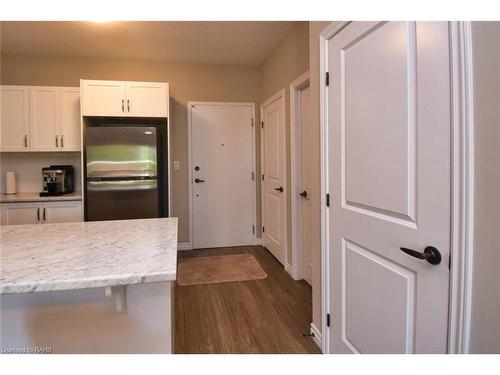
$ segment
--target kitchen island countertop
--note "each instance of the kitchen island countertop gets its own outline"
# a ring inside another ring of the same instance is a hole
[[[177,261],[177,218],[149,219],[45,224],[0,226],[0,294],[23,293],[105,287],[175,280]]]

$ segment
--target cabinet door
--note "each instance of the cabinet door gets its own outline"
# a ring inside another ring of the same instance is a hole
[[[29,87],[25,86],[4,86],[0,86],[1,108],[0,139],[0,151],[29,151]]]
[[[2,225],[21,224],[32,224],[41,223],[41,216],[42,214],[41,203],[37,202],[30,202],[26,203],[5,203],[1,204],[1,221]]]
[[[137,117],[167,117],[168,110],[167,83],[143,82],[127,82],[127,95],[126,110],[128,116]]]
[[[60,119],[61,123],[60,142],[60,151],[80,151],[81,147],[81,129],[80,106],[80,89],[77,87],[60,87]]]
[[[31,146],[31,151],[57,151],[60,147],[60,92],[58,87],[40,86],[32,86],[30,89],[30,124]]]
[[[82,206],[81,201],[61,201],[59,202],[46,202],[43,207],[42,219],[46,223],[54,223],[73,222],[77,222],[82,221]]]
[[[81,86],[82,94],[81,98],[82,102],[82,114],[85,116],[126,116],[125,100],[126,98],[126,87],[125,82],[119,81],[107,81],[81,80]]]

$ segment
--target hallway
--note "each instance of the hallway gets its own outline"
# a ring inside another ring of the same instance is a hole
[[[178,258],[250,253],[254,255],[268,275],[267,279],[250,281],[188,286],[175,286],[175,339],[174,353],[180,353],[293,353],[320,353],[319,349],[310,337],[303,337],[302,333],[308,333],[312,314],[311,287],[304,281],[294,281],[279,262],[263,246],[248,246],[186,251],[178,252]]]

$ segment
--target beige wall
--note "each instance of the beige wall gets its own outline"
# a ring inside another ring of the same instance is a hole
[[[475,142],[475,207],[473,312],[471,352],[476,353],[500,353],[500,236],[498,232],[500,227],[500,51],[499,47],[500,33],[500,22],[473,22],[473,30],[474,110]]]
[[[313,323],[321,333],[322,326],[321,303],[321,251],[320,234],[321,230],[320,211],[320,207],[321,201],[319,196],[321,188],[320,183],[320,102],[320,78],[319,35],[332,21],[314,21],[309,23],[309,53],[311,96],[311,129],[314,133],[318,143],[316,155],[317,161],[315,167],[318,183],[316,189],[318,199],[314,202],[317,207],[318,215],[317,243],[312,254],[313,272],[312,283],[313,281]]]
[[[172,170],[172,202],[173,214],[179,217],[179,242],[188,242],[189,237],[188,212],[188,175],[187,164],[188,160],[187,143],[187,101],[212,101],[255,102],[258,109],[260,94],[260,67],[207,64],[177,64],[151,61],[99,58],[16,55],[3,54],[1,58],[1,84],[32,85],[54,85],[79,86],[79,79],[128,80],[169,82],[171,99],[172,149],[172,159],[180,161],[181,167],[179,171]],[[259,114],[256,109],[257,122]]]
[[[309,41],[308,30],[309,26],[307,22],[297,22],[290,30],[284,38],[267,58],[261,66],[262,81],[261,88],[261,101],[264,101],[282,89],[285,88],[285,107],[286,129],[286,152],[287,164],[286,179],[289,186],[290,178],[290,88],[290,83],[304,73],[309,70]],[[288,231],[288,247],[287,251],[288,261],[292,266],[291,257],[291,205],[290,188],[286,190],[287,209],[288,217],[287,225]]]

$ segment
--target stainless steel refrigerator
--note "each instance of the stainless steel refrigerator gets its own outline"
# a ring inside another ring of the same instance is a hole
[[[164,165],[167,161],[162,134],[162,127],[130,123],[126,124],[116,123],[99,123],[92,126],[86,126],[85,135],[85,218],[88,221],[148,218],[167,216],[166,197]]]

